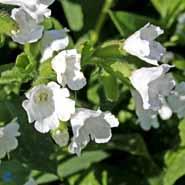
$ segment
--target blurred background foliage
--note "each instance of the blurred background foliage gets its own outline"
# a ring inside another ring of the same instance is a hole
[[[44,135],[37,132],[28,124],[25,113],[20,106],[25,92],[30,86],[47,82],[56,78],[51,68],[49,61],[39,65],[40,49],[40,43],[28,44],[23,47],[12,42],[8,36],[9,32],[15,25],[6,16],[11,7],[1,5],[0,34],[0,102],[0,124],[3,124],[18,116],[21,126],[21,135],[18,149],[11,153],[9,157],[0,164],[0,185],[23,185],[30,174],[37,180],[38,184],[49,185],[143,185],[185,185],[185,120],[179,120],[175,115],[168,121],[160,121],[160,128],[145,132],[138,125],[130,90],[130,86],[128,78],[132,70],[147,64],[131,56],[123,56],[120,50],[121,40],[126,38],[135,31],[149,22],[161,26],[165,31],[160,40],[170,53],[162,61],[174,65],[173,74],[178,83],[185,80],[185,20],[182,15],[185,11],[185,0],[62,0],[56,1],[51,7],[53,17],[44,22],[45,30],[66,27],[70,29],[71,42],[69,47],[76,47],[82,54],[82,65],[84,73],[88,80],[88,85],[83,89],[73,94],[77,102],[77,106],[89,107],[95,109],[109,110],[118,117],[120,124],[119,128],[113,129],[113,139],[107,144],[89,144],[80,157],[69,154],[66,148],[59,148],[52,140],[49,135]],[[11,177],[7,180],[7,174]]]

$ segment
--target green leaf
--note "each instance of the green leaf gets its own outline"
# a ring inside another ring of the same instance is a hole
[[[0,48],[4,46],[6,38],[5,37],[3,34],[0,34]]]
[[[147,23],[149,22],[153,23],[156,21],[152,19],[147,17],[135,14],[122,11],[109,11],[109,15],[112,21],[117,29],[121,35],[122,36],[126,37],[128,36],[142,27]]]
[[[59,165],[57,171],[60,178],[62,179],[75,173],[79,172],[88,168],[93,164],[99,162],[103,160],[109,156],[106,152],[100,151],[89,151],[87,152],[83,152],[80,157],[75,156],[67,160],[66,160]]]
[[[57,29],[58,30],[63,28],[60,22],[56,19],[52,17],[44,19],[43,23],[42,23],[45,29],[46,30]]]
[[[103,58],[120,58],[124,56],[123,49],[122,50],[123,44],[123,42],[118,40],[111,40],[113,41],[109,41],[105,42],[101,45],[94,51],[93,56]]]
[[[76,31],[78,31],[82,29],[83,27],[83,13],[81,5],[77,2],[69,0],[60,0],[61,3],[63,7],[64,11],[65,14],[68,21],[69,26],[71,30]]]
[[[40,65],[39,69],[39,73],[37,79],[33,82],[33,86],[37,86],[36,85],[48,83],[50,81],[56,80],[56,75],[54,71],[52,69],[51,65],[51,61],[50,59],[46,61]]]
[[[179,127],[179,132],[181,143],[180,144],[181,146],[185,146],[185,119],[183,119],[179,124],[178,129]]]
[[[116,101],[119,97],[119,91],[117,79],[112,75],[104,71],[101,74],[101,80],[104,88],[105,94],[108,100],[111,101]]]
[[[150,156],[147,149],[145,142],[142,137],[141,135],[137,134],[125,134],[121,135],[117,135],[113,136],[112,140],[107,144],[108,146],[109,147],[120,150],[125,151],[133,155],[140,156],[150,159]]]
[[[1,11],[0,14],[0,26],[1,24],[0,29],[0,34],[2,34],[11,35],[12,33],[12,31],[16,31],[18,30],[18,26],[16,22],[8,15],[8,13]]]
[[[31,173],[31,176],[35,178],[33,179],[36,179],[37,183],[40,184],[44,184],[53,182],[58,180],[58,178],[55,174],[49,173],[47,173],[40,171],[33,170]]]
[[[165,24],[168,29],[173,23],[176,19],[179,14],[185,10],[185,0],[177,0],[173,1],[169,0],[151,0],[151,1],[156,9],[160,14],[163,19],[162,22],[163,20],[164,26]]]
[[[76,185],[74,184],[78,183],[78,185],[89,185],[87,184],[94,185],[101,185],[101,184],[96,177],[94,170],[89,170],[89,171],[84,173],[84,174],[82,173],[81,175],[79,174],[73,176],[69,178],[69,184],[72,185]]]
[[[176,151],[168,152],[165,156],[165,160],[166,168],[163,181],[163,185],[174,185],[177,180],[184,175],[185,175],[185,167],[184,169],[185,163],[185,150],[184,148]]]

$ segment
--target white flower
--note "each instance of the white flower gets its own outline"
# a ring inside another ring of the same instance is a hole
[[[32,178],[31,178],[23,185],[37,185],[36,181]]]
[[[53,139],[56,143],[57,144],[61,147],[66,146],[68,144],[69,140],[69,134],[67,128],[66,130],[62,130],[62,131],[58,129],[52,133],[52,137]]]
[[[83,74],[80,70],[81,68],[80,63],[81,55],[77,53],[77,51],[76,49],[72,49],[70,50],[66,50],[61,52],[53,58],[52,63],[52,67],[56,73],[57,75],[57,81],[63,86],[69,85],[68,86],[69,88],[73,90],[78,90],[82,88],[86,85],[86,80]]]
[[[140,94],[142,98],[143,104],[143,108],[146,109],[158,110],[160,109],[162,104],[161,102],[161,98],[168,96],[171,91],[174,87],[175,86],[175,82],[171,76],[167,74],[166,74],[172,66],[165,64],[162,65],[157,67],[152,67],[148,68],[144,67],[133,72],[130,78],[131,82],[134,87]]]
[[[16,120],[17,119],[15,119],[10,122],[10,123],[5,126],[0,128],[0,159],[4,158],[6,154],[7,154],[11,151],[16,149],[18,145],[18,142],[16,137],[21,135],[20,134],[18,131],[19,127],[19,125]]]
[[[41,85],[34,87],[29,91],[25,94],[28,99],[23,101],[23,107],[26,111],[28,116],[28,119],[30,123],[35,121],[34,125],[36,129],[37,130],[42,133],[45,133],[52,129],[58,128],[60,121],[68,121],[73,113],[75,112],[75,102],[69,98],[70,95],[68,89],[64,88],[60,88],[60,86],[54,82],[51,82],[46,85]]]
[[[21,8],[14,8],[12,11],[11,16],[17,23],[19,27],[19,29],[17,32],[13,32],[12,35],[12,39],[16,42],[21,44],[37,42],[35,41],[39,40],[42,36],[42,35],[44,28],[43,26],[37,24],[33,18],[25,11]]]
[[[156,39],[159,35],[163,34],[164,31],[160,29],[161,28],[148,23],[144,27],[137,31],[132,35],[126,39],[122,48],[132,55],[136,56],[142,60],[143,60],[148,63],[155,65],[158,65],[158,62],[164,54],[166,50],[165,49],[161,44],[153,40]]]
[[[157,112],[149,109],[150,110],[147,110],[143,109],[142,103],[142,99],[138,92],[134,90],[132,90],[132,95],[134,99],[136,106],[136,113],[138,117],[138,121],[142,129],[146,131],[150,130],[152,127],[155,128],[159,128],[159,124],[157,116]]]
[[[76,153],[76,154],[80,155],[81,150],[88,144],[90,140],[94,140],[97,143],[104,143],[108,142],[111,138],[112,137],[111,128],[114,127],[118,127],[119,123],[115,116],[113,115],[109,112],[101,112],[100,110],[96,111],[91,110],[87,109],[78,109],[71,119],[71,124],[73,132],[73,135],[72,142],[69,147],[69,151],[72,153]]]
[[[52,4],[55,0],[0,0],[0,3],[11,5],[14,5],[19,6],[25,10],[32,18],[36,20],[37,23],[39,23],[43,21],[44,19],[44,17],[49,17],[51,14],[51,10],[48,9],[48,6]]]
[[[180,118],[184,118],[185,116],[185,82],[181,82],[180,84],[176,85],[176,86],[175,90],[171,93],[172,94],[168,96],[168,102],[173,111],[174,112],[178,114],[176,115]]]
[[[43,37],[41,41],[41,49],[42,55],[41,62],[45,61],[53,56],[53,53],[64,49],[68,46],[69,42],[69,39],[66,32],[68,31],[67,29],[64,29],[60,30],[55,30],[45,31]]]

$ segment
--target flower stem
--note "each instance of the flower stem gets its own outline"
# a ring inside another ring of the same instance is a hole
[[[108,11],[111,7],[114,0],[105,0],[104,4],[102,8],[101,12],[96,24],[95,29],[95,33],[96,37],[95,42],[97,42],[99,38],[101,31],[102,28],[104,24],[107,17]]]

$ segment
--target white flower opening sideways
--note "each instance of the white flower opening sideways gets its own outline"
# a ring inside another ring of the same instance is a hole
[[[143,107],[145,110],[150,109],[155,110],[153,111],[158,111],[161,107],[162,106],[164,97],[168,96],[175,85],[175,82],[173,78],[168,74],[166,74],[172,66],[165,64],[164,64],[157,67],[152,67],[148,68],[144,67],[133,72],[130,78],[131,82],[134,87],[139,93],[141,96],[143,103]]]
[[[28,100],[24,100],[22,105],[23,107],[26,111],[28,116],[28,120],[30,123],[35,122],[34,125],[36,130],[42,133],[44,133],[48,132],[52,129],[54,129],[58,127],[60,123],[60,119],[62,121],[68,121],[73,113],[75,112],[75,102],[71,99],[69,98],[70,94],[67,88],[61,88],[58,84],[54,82],[51,82],[46,85],[39,85],[33,88],[25,94],[27,99]]]
[[[66,50],[62,51],[52,59],[52,67],[54,71],[55,71],[57,75],[57,79],[58,83],[62,85],[64,87],[67,85],[70,89],[74,90],[78,90],[82,88],[86,85],[86,79],[81,71],[80,60],[81,62],[81,56],[77,51],[76,49],[72,49],[70,50]]]
[[[10,5],[15,5],[21,7],[25,11],[38,23],[42,22],[44,19],[44,17],[49,17],[51,14],[51,10],[47,8],[56,0],[0,0],[0,3]]]
[[[97,143],[107,143],[111,138],[112,137],[111,128],[116,127],[118,127],[119,123],[116,117],[109,112],[95,111],[87,109],[77,109],[76,113],[72,116],[71,121],[72,130],[73,132],[73,136],[71,144],[69,146],[69,152],[74,153],[75,153],[80,156],[81,150],[91,141],[89,140],[93,140]]]
[[[64,49],[68,46],[69,42],[69,39],[67,35],[68,30],[66,28],[59,30],[55,30],[45,31],[43,37],[41,41],[41,51],[42,55],[41,62],[43,62],[52,57],[54,52],[57,52]]]
[[[144,27],[137,31],[132,35],[126,39],[123,45],[123,49],[130,54],[135,56],[146,62],[154,65],[158,65],[158,60],[159,62],[166,51],[164,47],[158,42],[154,41],[159,35],[163,34],[164,31],[157,26],[152,25],[152,24],[149,23],[144,26]]]
[[[4,158],[6,155],[7,154],[11,152],[11,151],[16,149],[18,145],[18,141],[16,137],[20,136],[20,134],[18,130],[19,130],[19,125],[15,118],[14,120],[13,120],[5,126],[4,127],[0,127],[0,159]]]
[[[16,42],[20,44],[31,43],[38,41],[42,36],[42,35],[44,28],[43,26],[37,24],[35,21],[24,9],[20,8],[14,8],[11,13],[11,17],[17,22],[19,29],[17,32],[13,32],[11,38]]]

